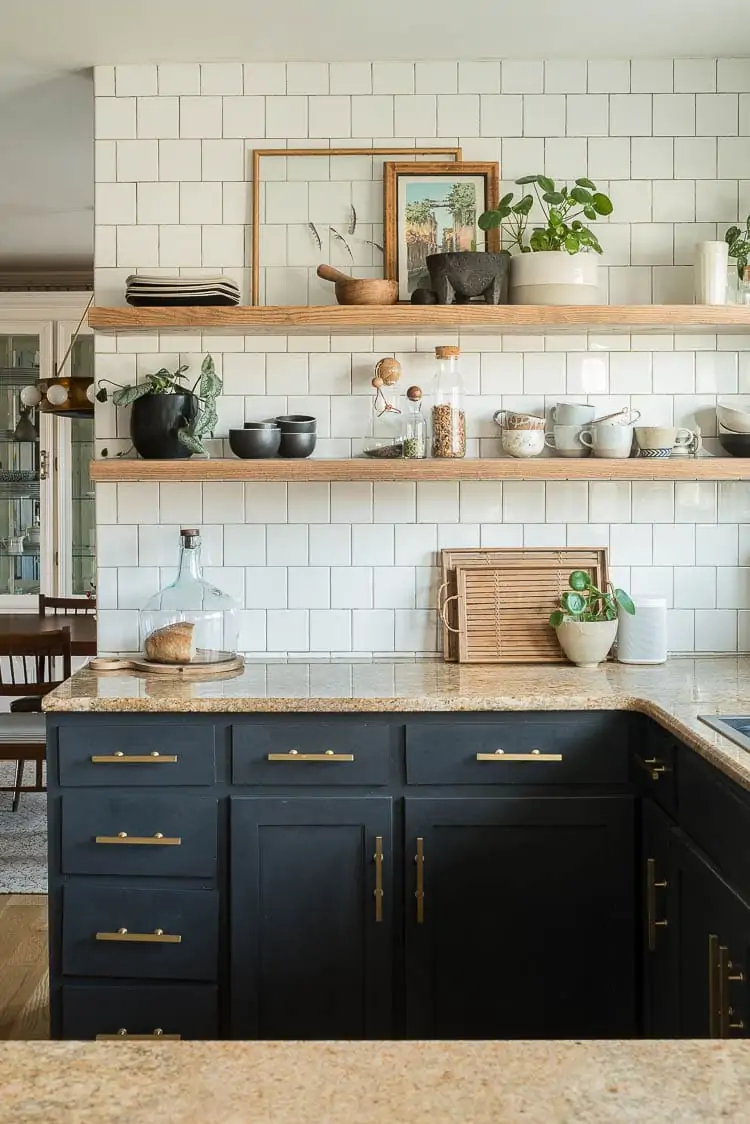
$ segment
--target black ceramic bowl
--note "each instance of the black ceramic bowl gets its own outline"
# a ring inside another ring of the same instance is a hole
[[[232,452],[238,457],[245,459],[257,459],[273,457],[278,455],[282,433],[278,427],[262,423],[256,423],[255,427],[251,422],[251,427],[229,430],[229,442]]]
[[[278,452],[281,457],[296,458],[302,458],[310,456],[316,447],[317,437],[316,432],[286,432],[281,434],[281,440]]]
[[[727,432],[719,432],[719,441],[723,449],[732,456],[739,457],[750,457],[750,434],[742,434]]]
[[[317,422],[314,417],[305,415],[285,415],[273,419],[280,427],[283,433],[316,433]]]

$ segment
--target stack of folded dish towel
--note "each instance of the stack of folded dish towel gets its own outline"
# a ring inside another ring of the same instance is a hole
[[[180,277],[161,277],[139,274],[133,274],[126,279],[126,301],[133,306],[181,306],[198,305],[227,306],[238,305],[240,301],[240,293],[237,285],[230,277],[222,276],[196,278]]]

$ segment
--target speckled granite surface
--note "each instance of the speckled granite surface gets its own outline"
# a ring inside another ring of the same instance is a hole
[[[121,672],[102,674],[83,669],[43,699],[45,711],[82,713],[93,712],[161,713],[168,712],[250,713],[405,712],[623,709],[644,712],[666,727],[750,791],[750,755],[697,720],[697,714],[750,714],[750,657],[673,660],[662,666],[638,668],[613,663],[596,670],[581,670],[569,665],[477,666],[446,664],[438,661],[249,663],[239,677],[190,684]]]
[[[750,1049],[742,1042],[460,1042],[446,1043],[405,1041],[337,1043],[167,1043],[155,1044],[10,1043],[0,1045],[0,1118],[19,1124],[236,1124],[396,1124],[621,1124],[627,1122],[670,1124],[705,1124],[710,1121],[747,1122],[749,1113]]]

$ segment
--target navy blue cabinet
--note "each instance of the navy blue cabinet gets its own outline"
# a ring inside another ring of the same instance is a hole
[[[640,848],[639,852],[642,983],[643,1029],[645,1036],[652,1038],[671,1038],[680,1036],[679,991],[679,927],[677,913],[677,880],[673,871],[671,847],[673,825],[670,819],[652,799],[646,798],[642,803]]]
[[[392,800],[386,796],[314,798],[237,797],[231,799],[231,933],[232,937],[231,1020],[234,1037],[284,1039],[388,1037],[392,1032],[393,861]]]
[[[519,1038],[629,1037],[636,1033],[634,989],[635,972],[633,880],[632,870],[634,807],[631,797],[406,799],[406,847],[411,866],[406,889],[407,1034],[430,1038]]]

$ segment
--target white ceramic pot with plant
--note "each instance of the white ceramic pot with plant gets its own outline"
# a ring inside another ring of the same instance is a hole
[[[490,230],[500,227],[506,236],[505,249],[520,251],[511,258],[510,304],[585,305],[601,303],[597,255],[602,255],[602,248],[596,236],[583,220],[590,222],[613,213],[612,201],[585,177],[577,179],[571,188],[565,185],[558,188],[551,178],[540,175],[528,175],[515,181],[520,186],[533,185],[534,193],[527,193],[514,205],[512,192],[503,196],[496,208],[483,213],[478,220],[481,229]],[[529,215],[537,201],[544,216],[544,225],[535,226],[526,242]]]
[[[571,662],[582,668],[595,668],[606,658],[615,641],[618,625],[618,608],[631,615],[635,613],[635,606],[626,592],[607,583],[605,590],[599,590],[585,571],[577,570],[570,573],[569,588],[560,596],[558,609],[551,614],[548,622],[554,628],[563,651]]]

